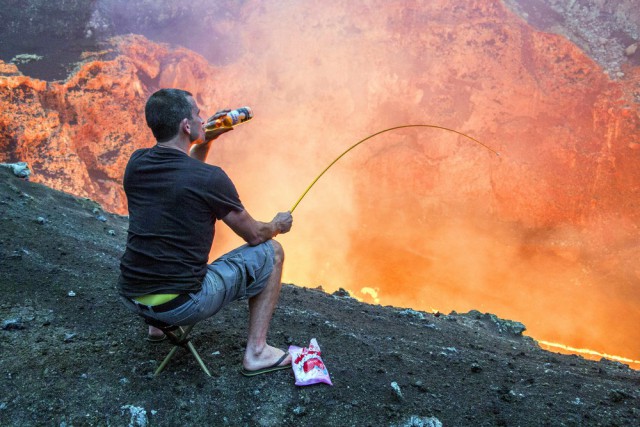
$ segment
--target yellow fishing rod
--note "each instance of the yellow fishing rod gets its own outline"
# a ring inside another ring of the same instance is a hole
[[[342,153],[325,168],[311,183],[298,199],[290,210],[291,214],[293,212],[301,201],[320,178],[337,162],[350,151],[362,143],[380,134],[390,131],[403,128],[422,127],[434,128],[449,131],[465,137],[482,146],[499,156],[500,154],[495,150],[474,138],[464,133],[448,128],[440,126],[427,124],[412,124],[406,125],[397,126],[385,129],[370,135],[354,144]]]

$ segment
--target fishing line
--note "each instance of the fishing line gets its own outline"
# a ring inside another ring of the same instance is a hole
[[[350,151],[362,143],[378,135],[389,131],[403,128],[418,127],[426,127],[439,129],[449,131],[465,137],[482,146],[499,156],[500,154],[495,150],[474,138],[464,133],[448,128],[436,125],[422,124],[414,124],[410,125],[405,125],[397,126],[385,129],[370,135],[354,144],[342,153],[325,168],[311,183],[298,199],[290,210],[291,214],[293,212],[301,201],[306,195],[317,181],[337,162]]]

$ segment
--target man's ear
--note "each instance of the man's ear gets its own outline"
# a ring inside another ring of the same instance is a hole
[[[186,118],[185,118],[181,121],[180,125],[180,129],[186,133],[186,134],[190,135],[190,130],[191,132],[189,120]]]

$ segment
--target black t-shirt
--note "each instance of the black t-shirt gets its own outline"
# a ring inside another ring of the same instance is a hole
[[[204,278],[215,231],[215,221],[224,217],[231,211],[244,209],[234,185],[222,169],[191,158],[185,153],[175,149],[156,146],[135,151],[128,162],[124,177],[124,189],[127,196],[129,212],[129,226],[126,250],[121,259],[120,292],[123,296],[132,297],[155,293],[186,293],[199,291]]]

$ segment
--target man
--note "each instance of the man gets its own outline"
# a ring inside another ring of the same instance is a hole
[[[293,224],[290,212],[279,212],[270,223],[257,221],[244,209],[234,185],[221,168],[204,163],[212,141],[230,129],[221,130],[206,138],[198,106],[190,93],[179,89],[160,89],[148,99],[145,109],[146,121],[157,142],[154,147],[134,151],[125,169],[124,186],[129,208],[129,227],[126,250],[121,260],[119,287],[125,305],[138,314],[173,325],[188,325],[209,317],[234,300],[248,298],[249,310],[248,338],[244,356],[242,373],[248,376],[285,368],[290,365],[291,359],[285,352],[266,343],[267,331],[279,296],[284,255],[281,245],[272,239],[278,234],[288,232]],[[216,220],[221,220],[248,243],[208,265],[208,257],[214,236]],[[217,113],[210,120],[221,117],[228,109]],[[150,335],[160,331],[150,328]]]

